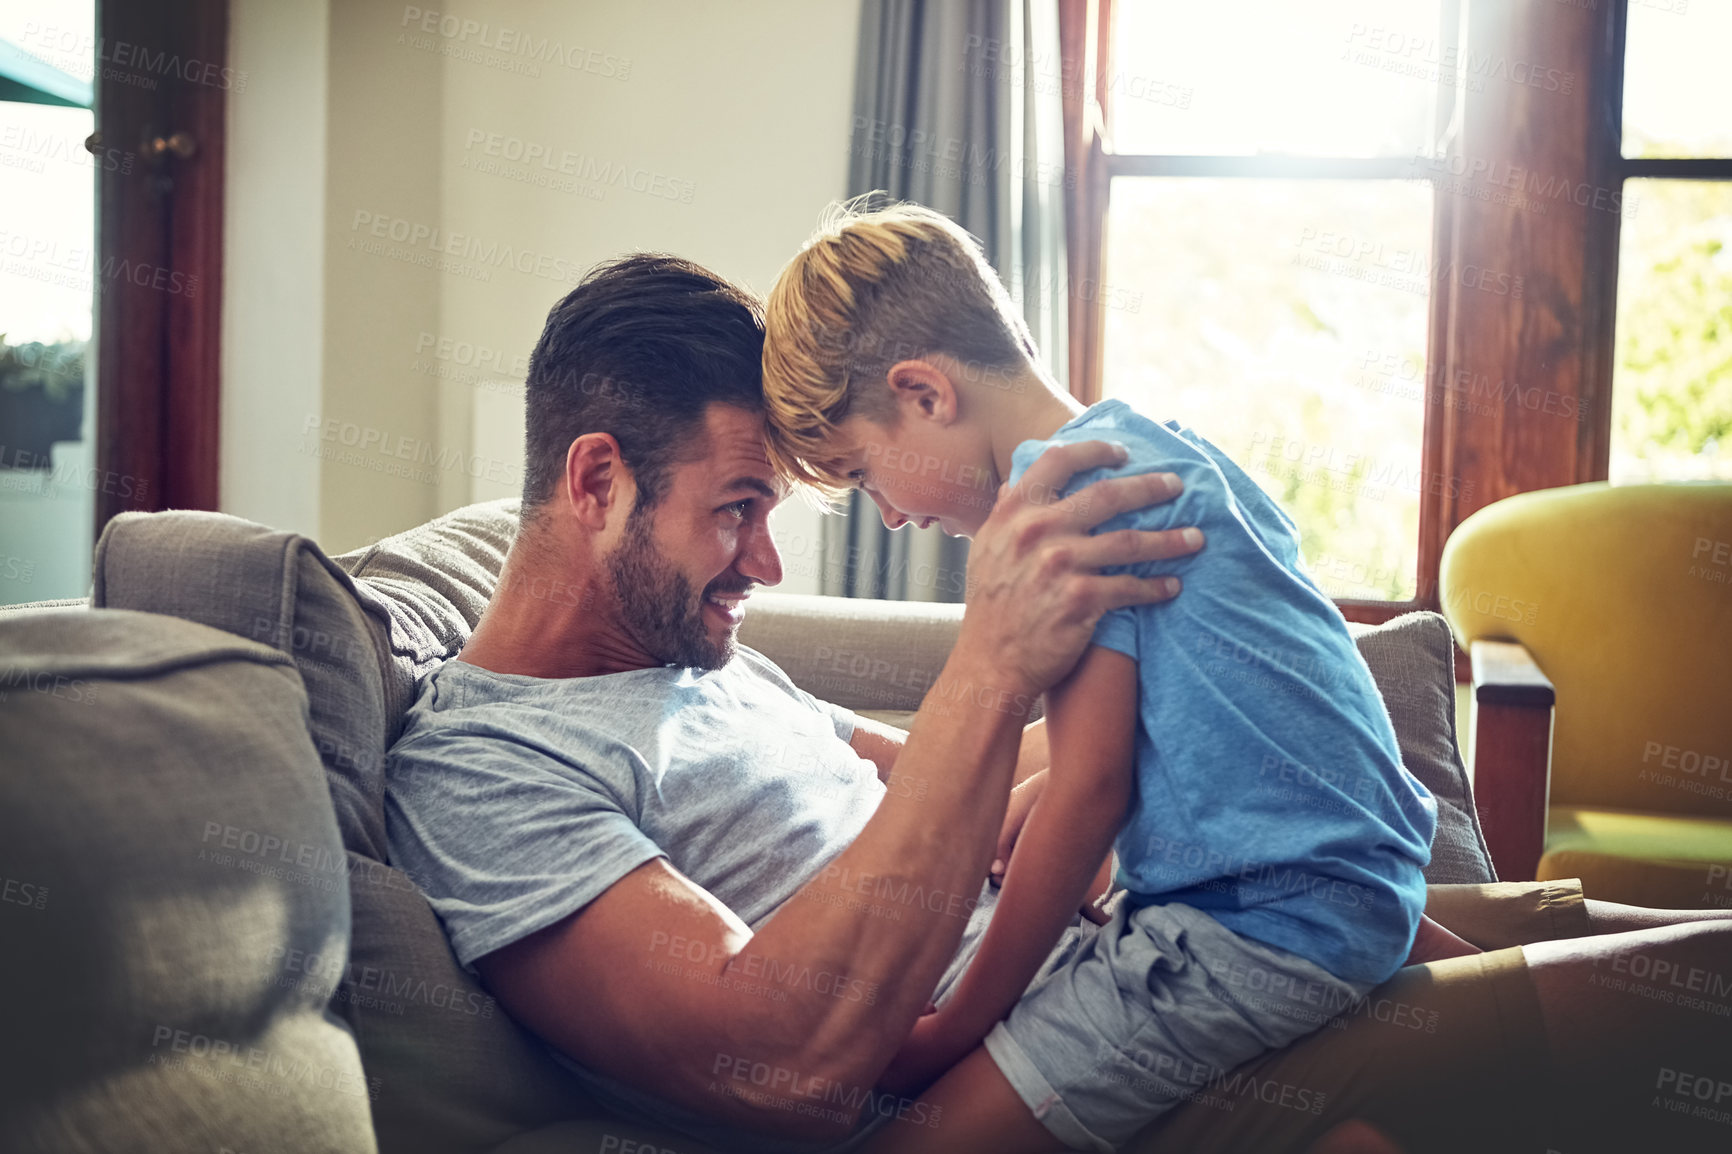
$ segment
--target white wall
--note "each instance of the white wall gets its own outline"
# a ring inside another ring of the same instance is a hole
[[[220,492],[223,510],[266,524],[316,536],[321,528],[318,461],[297,449],[307,415],[320,413],[324,335],[324,261],[328,18],[324,4],[273,0],[231,0],[230,66],[248,79],[242,91],[231,92],[228,107],[223,299]]]
[[[859,0],[759,0],[749,5],[683,0],[573,6],[548,0],[511,0],[443,11],[474,23],[424,27],[415,7],[385,0],[235,0],[233,52],[254,64],[246,93],[234,99],[231,134],[274,134],[255,143],[231,138],[228,284],[225,323],[224,508],[241,515],[312,532],[335,553],[476,499],[515,493],[522,468],[520,371],[550,307],[594,262],[635,249],[660,249],[691,258],[762,293],[808,233],[823,205],[844,190]],[[816,540],[816,515],[799,504],[777,514],[778,535],[796,545]],[[816,591],[808,547],[789,559],[788,591]],[[320,116],[293,92],[324,90],[323,139],[306,131]],[[437,244],[456,250],[455,268],[434,268]],[[523,272],[498,258],[508,248]],[[323,319],[309,337],[308,311]]]

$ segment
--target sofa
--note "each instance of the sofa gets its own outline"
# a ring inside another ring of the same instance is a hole
[[[0,930],[0,987],[11,1011],[0,1044],[0,1150],[13,1151],[402,1152],[701,1151],[697,1142],[613,1119],[455,961],[438,920],[415,882],[387,860],[383,804],[384,760],[421,679],[460,650],[489,598],[517,525],[516,501],[474,504],[357,551],[330,558],[311,540],[221,514],[183,511],[116,516],[96,544],[90,598],[0,610]],[[749,609],[741,640],[777,660],[806,691],[886,721],[906,721],[941,666],[960,626],[961,607],[760,594]],[[1434,881],[1495,881],[1455,734],[1452,638],[1441,616],[1420,613],[1354,632],[1393,719],[1405,762],[1439,798],[1440,822],[1428,876]]]

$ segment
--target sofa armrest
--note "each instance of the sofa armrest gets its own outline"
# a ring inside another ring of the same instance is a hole
[[[1472,763],[1475,795],[1485,839],[1500,879],[1508,881],[1534,880],[1544,845],[1550,773],[1555,690],[1528,650],[1516,642],[1480,640],[1471,643],[1474,703]]]
[[[740,642],[769,656],[801,688],[819,698],[856,711],[915,711],[947,659],[961,625],[963,605],[765,593],[751,596],[740,632]]]

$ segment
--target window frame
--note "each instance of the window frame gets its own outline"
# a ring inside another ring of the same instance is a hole
[[[1070,62],[1064,92],[1072,285],[1099,284],[1105,261],[1105,229],[1113,178],[1143,176],[1351,179],[1430,179],[1433,189],[1432,267],[1466,267],[1477,253],[1497,254],[1496,267],[1547,288],[1546,299],[1514,309],[1473,299],[1453,279],[1430,292],[1421,465],[1423,476],[1452,478],[1450,486],[1426,486],[1420,494],[1417,594],[1410,601],[1336,600],[1347,619],[1376,624],[1412,610],[1439,610],[1438,575],[1445,544],[1457,525],[1478,509],[1515,493],[1608,478],[1620,213],[1567,202],[1525,219],[1520,208],[1471,201],[1447,191],[1448,164],[1436,176],[1415,172],[1413,158],[1206,157],[1115,153],[1110,135],[1114,0],[1059,0],[1063,59]],[[1626,0],[1594,8],[1503,0],[1442,0],[1440,33],[1469,51],[1536,60],[1573,72],[1582,82],[1570,93],[1532,92],[1508,83],[1458,87],[1453,115],[1448,161],[1467,155],[1512,168],[1539,165],[1550,187],[1620,192],[1628,178],[1732,179],[1732,160],[1628,159],[1621,154]],[[1098,293],[1072,292],[1071,391],[1086,404],[1101,399],[1104,319]],[[1517,385],[1517,398],[1477,417],[1434,401],[1431,385],[1491,376]],[[1549,409],[1566,408],[1579,416],[1568,423],[1524,409],[1519,399],[1542,389]]]

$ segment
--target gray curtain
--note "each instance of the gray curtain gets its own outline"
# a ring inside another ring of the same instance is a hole
[[[863,0],[850,149],[848,196],[883,190],[893,199],[917,202],[946,214],[979,238],[1027,322],[1052,374],[1062,383],[1067,375],[1067,292],[1059,41],[1056,0]],[[887,531],[871,499],[854,493],[845,516],[824,518],[822,590],[826,594],[925,601],[963,601],[968,542],[945,537],[937,528]]]

